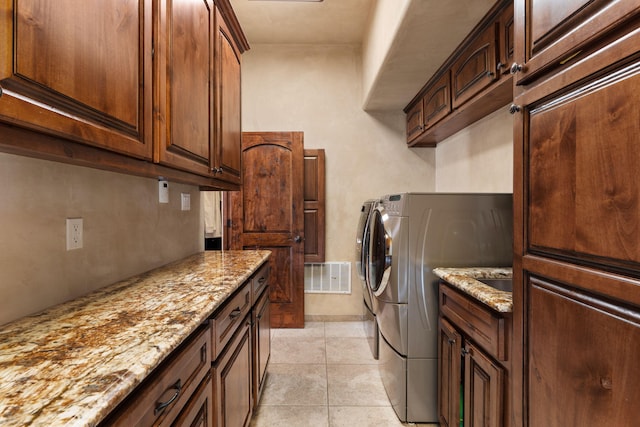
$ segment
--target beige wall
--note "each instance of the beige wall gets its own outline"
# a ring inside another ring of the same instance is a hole
[[[441,192],[500,192],[513,193],[513,125],[512,118],[506,106],[462,130],[439,144],[436,149],[436,191]]]
[[[137,177],[0,153],[0,234],[2,241],[0,252],[0,324],[37,311],[60,302],[69,300],[96,289],[196,252],[203,249],[203,226],[200,220],[200,195],[197,187],[181,185],[170,182],[170,204],[158,204],[158,180]],[[84,248],[66,252],[66,221],[67,217],[82,217],[84,224]],[[191,193],[191,211],[181,212],[179,200],[181,192]]]
[[[433,191],[435,187],[435,151],[431,149],[407,149],[405,142],[404,112],[368,114],[362,110],[361,56],[359,47],[344,45],[319,46],[299,45],[254,45],[243,57],[243,131],[303,131],[305,148],[324,148],[326,152],[327,261],[355,261],[355,233],[361,203],[366,199],[400,191]],[[306,315],[362,315],[362,295],[354,264],[352,264],[352,295],[328,295],[306,294]]]

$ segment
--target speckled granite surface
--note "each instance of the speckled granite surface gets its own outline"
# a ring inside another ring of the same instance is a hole
[[[224,302],[269,256],[269,251],[207,251],[102,289],[83,297],[0,327],[0,426],[92,426],[101,420],[120,402],[169,354]]]
[[[499,312],[511,312],[513,305],[511,292],[503,292],[489,286],[480,282],[475,279],[512,278],[512,268],[492,268],[480,267],[478,268],[437,268],[433,270],[434,274],[471,296]]]

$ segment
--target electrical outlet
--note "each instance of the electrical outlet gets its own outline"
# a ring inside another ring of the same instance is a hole
[[[67,251],[77,249],[83,248],[83,218],[66,218],[66,247]]]

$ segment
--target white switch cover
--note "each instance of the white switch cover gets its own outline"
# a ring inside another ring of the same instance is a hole
[[[83,218],[66,218],[66,247],[67,251],[77,249],[83,248]]]
[[[189,211],[190,209],[190,194],[188,193],[181,193],[181,210],[184,211]]]
[[[167,180],[160,180],[158,181],[159,185],[159,203],[169,203],[169,184]]]

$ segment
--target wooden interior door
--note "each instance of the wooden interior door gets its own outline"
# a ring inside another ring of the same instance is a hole
[[[304,327],[304,220],[303,176],[303,132],[244,132],[242,143],[242,177],[243,185],[240,192],[229,192],[228,216],[230,220],[228,233],[230,249],[248,249],[255,248],[266,249],[272,251],[270,284],[271,316],[271,326],[277,328],[295,328]]]

